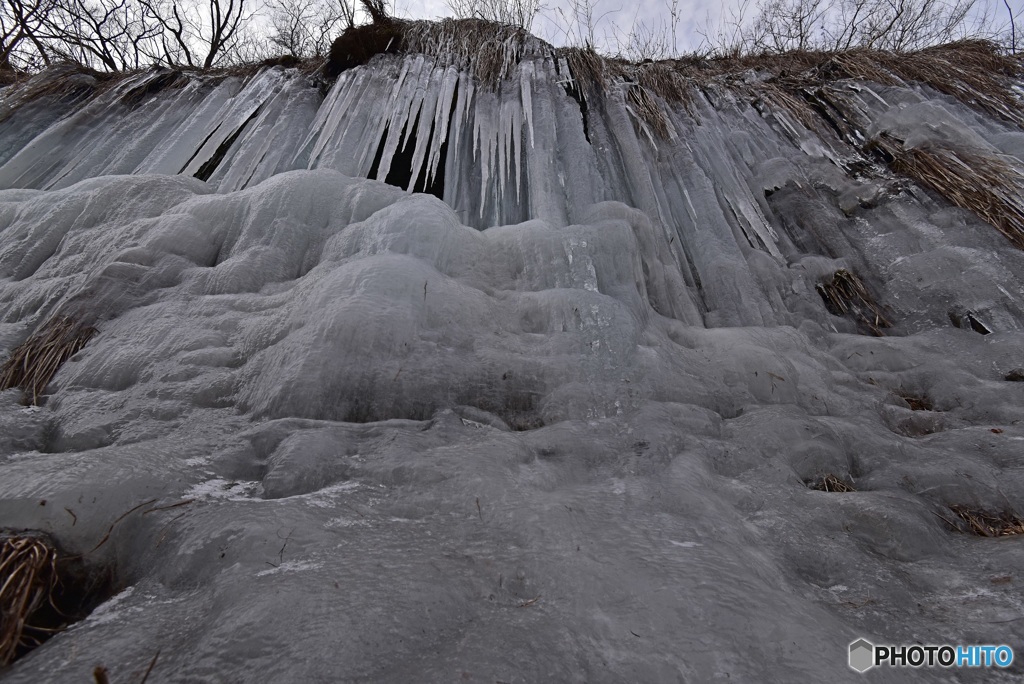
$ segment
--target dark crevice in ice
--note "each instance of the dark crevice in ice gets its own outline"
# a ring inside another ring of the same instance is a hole
[[[256,118],[260,111],[260,107],[257,107],[241,126],[237,129],[224,141],[219,145],[213,156],[204,163],[193,176],[204,181],[208,181],[224,158],[231,147],[252,120]]]
[[[591,142],[590,136],[588,116],[588,108],[585,95],[578,83],[575,79],[569,78],[562,84],[565,91],[572,99],[576,101],[580,111],[584,136],[588,143]]]
[[[192,154],[178,172],[179,174],[184,173],[186,169],[205,146],[208,141],[216,134],[223,122],[221,122],[210,132],[196,148],[195,152]]]
[[[422,113],[418,113],[415,119],[405,125],[402,132],[398,149],[392,157],[387,175],[383,180],[387,184],[406,190],[430,194],[440,199],[444,199],[444,185],[449,137],[454,116],[457,98],[453,96],[444,140],[439,147],[439,155],[436,170],[431,177],[429,164],[421,163],[414,183],[413,178],[415,158],[418,141],[415,133]],[[368,177],[377,179],[389,135],[389,128],[385,127],[380,139]],[[433,140],[439,133],[436,120],[432,120],[428,139]]]

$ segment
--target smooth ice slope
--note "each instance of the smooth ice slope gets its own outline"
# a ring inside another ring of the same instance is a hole
[[[623,88],[583,110],[564,88],[566,70],[550,60],[527,61],[496,92],[417,55],[345,72],[324,97],[298,73],[271,69],[248,79],[186,80],[140,100],[126,96],[153,73],[91,95],[41,97],[19,106],[8,94],[0,140],[0,350],[11,350],[53,315],[75,315],[99,332],[55,377],[45,407],[24,408],[15,389],[0,395],[0,524],[40,530],[115,571],[122,593],[0,675],[5,682],[84,681],[102,663],[115,681],[137,679],[160,650],[150,681],[750,681],[862,681],[846,664],[847,643],[862,635],[877,643],[1023,643],[1022,539],[981,539],[950,532],[938,515],[950,504],[1024,509],[1024,384],[1003,379],[1024,361],[1024,255],[985,222],[879,167],[863,167],[853,146],[809,132],[787,112],[755,107],[723,85],[669,112],[667,139],[635,115]],[[844,83],[849,119],[868,137],[888,130],[911,146],[939,141],[1024,166],[1024,133],[929,90]],[[884,339],[859,334],[856,321],[831,315],[814,287],[841,267],[857,272],[895,323]],[[857,493],[823,493],[803,483],[830,473],[854,481]],[[421,175],[443,175],[443,199],[405,191]],[[1009,673],[943,672],[952,681],[1013,681],[1018,665]],[[934,671],[876,672],[876,681],[936,681]],[[393,167],[404,171],[405,190],[366,177],[387,178]],[[934,410],[914,411],[901,396],[927,396]],[[968,312],[993,333],[957,328]]]

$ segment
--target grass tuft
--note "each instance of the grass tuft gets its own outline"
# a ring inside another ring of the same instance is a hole
[[[857,491],[853,485],[833,474],[828,474],[819,480],[815,481],[808,481],[807,484],[810,488],[820,491],[835,493],[844,493]]]
[[[1024,249],[1024,173],[1011,158],[963,151],[937,145],[908,149],[898,140],[884,133],[873,141],[874,146],[881,151],[895,171],[915,179],[956,205],[973,212],[996,228],[1018,249]]]
[[[891,327],[880,306],[876,303],[864,284],[857,275],[846,269],[839,269],[833,274],[831,279],[816,285],[816,289],[831,313],[838,316],[851,316],[863,327],[876,336],[884,336],[882,329]]]
[[[10,357],[0,369],[0,391],[20,386],[23,391],[23,400],[26,404],[37,405],[49,382],[66,360],[82,349],[95,332],[95,328],[84,325],[68,317],[55,317],[45,324],[42,329],[12,351]]]
[[[7,665],[24,651],[38,644],[35,634],[46,629],[32,624],[32,616],[44,606],[53,603],[53,595],[58,583],[57,562],[58,552],[41,538],[29,536],[10,536],[0,540],[0,665]]]
[[[974,509],[964,506],[954,505],[949,507],[959,520],[951,521],[942,518],[955,529],[962,532],[966,532],[985,537],[1003,537],[1024,534],[1024,520],[1012,510],[1008,509],[998,514],[978,509]]]
[[[901,387],[893,391],[893,394],[906,402],[910,409],[914,411],[934,411],[934,405],[931,399],[925,395],[915,394]]]

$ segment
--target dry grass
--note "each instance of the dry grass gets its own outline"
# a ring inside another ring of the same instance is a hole
[[[540,57],[551,50],[550,46],[518,27],[477,19],[444,19],[437,21],[409,21],[386,17],[373,23],[347,29],[333,43],[325,68],[327,77],[334,77],[346,70],[366,63],[376,55],[385,53],[406,54],[422,54],[433,58],[438,66],[453,66],[471,71],[482,84],[493,86],[509,78],[520,63],[527,59]]]
[[[830,280],[816,285],[816,289],[824,301],[829,311],[835,315],[850,315],[875,336],[884,336],[882,329],[892,327],[890,323],[863,283],[857,275],[846,269],[840,269],[835,272]]]
[[[82,349],[96,331],[90,326],[83,325],[67,317],[55,317],[44,325],[42,329],[12,351],[9,358],[0,370],[0,391],[16,387],[23,388],[23,402],[36,406],[39,399],[52,378],[67,359]]]
[[[626,101],[627,109],[637,118],[645,123],[661,137],[666,138],[671,137],[671,125],[665,111],[654,99],[647,89],[639,84],[632,84],[627,88]]]
[[[824,476],[821,480],[809,482],[808,486],[815,490],[833,493],[844,493],[857,491],[852,484],[848,483],[834,474],[829,474]]]
[[[901,399],[914,411],[934,411],[934,405],[930,398],[926,396],[912,393],[902,388],[893,390],[893,394]]]
[[[925,148],[905,149],[901,142],[890,136],[882,134],[872,143],[885,154],[894,170],[917,180],[957,206],[971,211],[994,226],[1017,248],[1024,249],[1024,175],[1011,158],[996,156],[987,156],[935,145]]]
[[[539,57],[551,49],[546,43],[534,37],[522,28],[478,19],[449,19],[434,22],[428,21],[406,22],[403,34],[403,51],[410,53],[422,53],[433,57],[443,66],[451,65],[463,69],[470,69],[481,83],[493,86],[510,77],[521,62],[527,59]]]
[[[84,101],[98,93],[112,80],[119,79],[120,75],[105,74],[75,65],[62,64],[51,67],[45,71],[28,77],[19,76],[18,80],[4,88],[0,105],[0,123],[4,122],[23,105],[45,98],[49,98],[55,101]]]
[[[23,651],[39,644],[33,633],[53,631],[31,624],[32,616],[42,607],[53,602],[53,594],[58,584],[57,560],[58,556],[57,550],[40,538],[28,536],[9,536],[1,540],[0,551],[0,665],[8,665]]]
[[[1022,60],[1002,52],[996,44],[983,40],[969,40],[924,49],[905,54],[860,50],[837,54],[832,58],[845,76],[894,85],[903,82],[920,82],[955,98],[963,103],[997,117],[1024,127],[1024,110],[1011,88],[1011,80],[1022,77]]]
[[[1009,509],[999,514],[977,509],[972,509],[965,506],[955,505],[949,508],[958,517],[960,524],[942,518],[955,529],[972,533],[979,536],[988,537],[1003,537],[1024,534],[1024,519]]]

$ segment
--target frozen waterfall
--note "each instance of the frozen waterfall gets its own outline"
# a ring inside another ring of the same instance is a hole
[[[201,76],[156,70],[117,80],[56,68],[0,92],[0,352],[5,358],[53,320],[77,320],[96,332],[54,375],[39,406],[24,406],[19,388],[0,393],[0,528],[41,531],[108,574],[116,596],[0,673],[3,682],[87,681],[98,664],[116,681],[136,681],[159,651],[149,681],[732,682],[862,681],[846,664],[849,642],[1024,644],[1022,537],[987,539],[950,530],[950,506],[1024,510],[1024,382],[1009,381],[1024,364],[1024,253],[990,222],[873,154],[869,141],[991,162],[1009,188],[999,201],[1024,217],[1024,127],[918,83],[837,79],[814,94],[820,126],[759,90],[755,71],[694,87],[686,103],[666,101],[639,82],[614,78],[599,95],[555,53],[527,57],[494,86],[431,55],[385,55],[324,85],[296,69],[266,68],[247,75]],[[943,670],[950,681],[1017,681],[1020,664],[1007,671]],[[935,681],[928,668],[872,672],[876,681]],[[829,493],[808,487],[831,474],[856,490]]]

